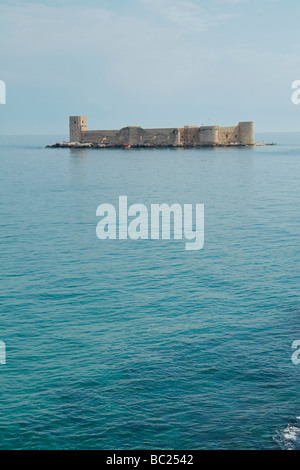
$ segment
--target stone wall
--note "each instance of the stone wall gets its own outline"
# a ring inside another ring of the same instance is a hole
[[[130,126],[117,130],[96,130],[88,131],[86,124],[86,117],[82,116],[70,116],[70,142],[88,143],[91,142],[97,144],[108,146],[119,146],[126,144],[137,147],[139,146],[148,147],[173,146],[177,147],[182,146],[192,147],[205,146],[230,145],[254,145],[254,122],[241,122],[236,126],[229,127],[211,126],[187,126],[179,128],[144,129],[138,126]]]
[[[91,142],[99,144],[110,145],[114,146],[117,145],[121,145],[121,143],[119,139],[119,135],[120,131],[119,130],[101,131],[93,130],[91,131],[83,131],[82,133],[80,142],[83,143]]]
[[[113,146],[120,146],[123,144],[128,144],[132,146],[176,146],[180,145],[180,141],[179,130],[175,128],[167,129],[146,129],[136,126],[130,126],[117,130],[110,131],[108,130],[94,131],[82,131],[81,134],[80,142],[84,143],[91,142],[99,144],[103,144]]]
[[[179,129],[175,128],[163,128],[159,129],[141,129],[141,134],[137,143],[137,145],[150,146],[176,146],[180,145]]]
[[[238,143],[238,126],[234,127],[234,126],[230,127],[219,127],[218,134],[218,143],[221,144],[234,143]]]

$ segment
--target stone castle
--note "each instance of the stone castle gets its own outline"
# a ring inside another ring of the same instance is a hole
[[[209,126],[184,126],[184,128],[174,128],[144,129],[138,126],[131,126],[125,127],[120,130],[87,130],[87,118],[84,116],[70,116],[69,120],[70,130],[70,143],[76,143],[80,146],[111,147],[188,147],[215,146],[238,145],[244,146],[254,145],[254,122],[241,122],[236,126],[231,127]]]

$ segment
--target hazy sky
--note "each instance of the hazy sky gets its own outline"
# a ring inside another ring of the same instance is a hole
[[[21,2],[1,0],[0,11],[0,79],[7,83],[7,105],[0,105],[0,134],[68,134],[68,115],[88,115],[88,129],[116,129],[129,125],[140,125],[144,127],[166,127],[209,124],[232,125],[244,120],[254,120],[258,131],[300,130],[300,107],[291,103],[291,83],[300,77],[300,0],[88,0],[84,2],[76,0],[26,1]]]

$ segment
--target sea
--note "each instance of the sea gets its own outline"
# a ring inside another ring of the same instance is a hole
[[[0,369],[0,449],[85,449],[126,450],[141,449],[171,450],[226,449],[300,449],[300,366],[292,361],[293,343],[300,340],[300,184],[300,133],[256,134],[256,141],[278,144],[251,148],[158,149],[52,149],[45,146],[68,138],[64,136],[0,136],[0,340],[3,347]],[[99,240],[96,234],[98,205],[108,203],[117,207],[119,195],[127,195],[129,204],[205,204],[205,241],[202,250],[186,251],[184,240]]]

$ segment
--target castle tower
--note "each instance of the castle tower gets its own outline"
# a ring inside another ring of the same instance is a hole
[[[86,116],[70,116],[69,119],[69,127],[70,137],[69,135],[70,142],[80,142],[81,140],[81,135],[82,131],[86,131],[87,129],[87,120]]]
[[[201,126],[199,129],[199,139],[198,144],[202,146],[214,146],[218,144],[219,134],[219,126]]]
[[[248,145],[254,145],[255,141],[254,132],[254,122],[250,121],[251,122],[239,122],[238,127],[238,138],[241,144]]]

